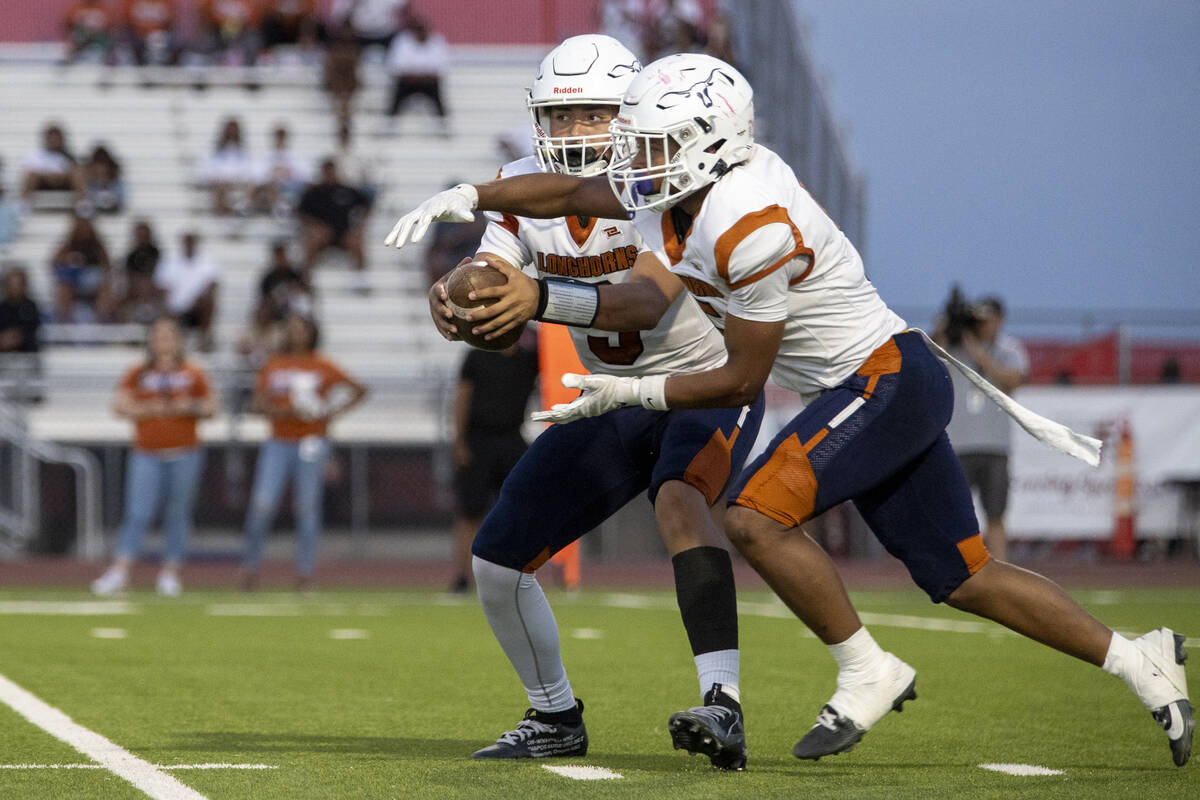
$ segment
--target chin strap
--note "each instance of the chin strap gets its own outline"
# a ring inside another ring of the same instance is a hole
[[[942,360],[953,366],[994,403],[1015,420],[1022,428],[1039,441],[1054,449],[1076,458],[1094,467],[1099,465],[1102,442],[1095,438],[1078,433],[1062,424],[1039,415],[1024,407],[953,356],[935,342],[922,329],[911,329],[920,333],[937,356]]]

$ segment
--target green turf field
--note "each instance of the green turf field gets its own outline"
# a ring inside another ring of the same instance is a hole
[[[527,702],[473,598],[461,601],[432,593],[322,592],[315,595],[191,593],[174,602],[138,592],[116,601],[96,601],[81,592],[0,592],[0,674],[89,729],[153,765],[237,764],[268,768],[169,769],[164,772],[206,798],[708,798],[829,797],[833,798],[1200,797],[1200,756],[1183,769],[1173,767],[1164,735],[1121,681],[947,608],[933,606],[916,593],[855,593],[854,598],[877,639],[917,668],[919,701],[884,719],[852,753],[811,763],[794,760],[790,749],[834,689],[834,662],[767,593],[742,595],[742,697],[748,720],[749,772],[716,774],[703,758],[672,751],[665,729],[668,715],[700,700],[690,654],[671,593],[590,590],[572,596],[552,592],[573,688],[586,703],[591,749],[587,758],[513,763],[473,762],[468,755],[517,723]],[[92,761],[0,703],[0,798],[135,798],[147,796],[106,769],[46,768]],[[1163,623],[1200,639],[1200,589],[1080,592],[1077,598],[1118,630],[1140,633]],[[546,763],[604,767],[622,778],[580,781],[544,770]],[[1019,777],[980,769],[979,763],[1041,765],[1062,775]],[[28,613],[84,610],[107,612],[97,615]]]

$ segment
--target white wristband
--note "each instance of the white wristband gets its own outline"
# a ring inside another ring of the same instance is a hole
[[[641,377],[638,382],[637,390],[640,403],[644,407],[651,410],[664,411],[668,410],[665,392],[665,385],[668,375],[653,375]]]
[[[543,278],[538,281],[540,290],[539,305],[535,318],[539,320],[581,327],[590,327],[595,319],[598,307],[598,291],[596,285],[564,280]]]

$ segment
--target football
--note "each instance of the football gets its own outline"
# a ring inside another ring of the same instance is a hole
[[[483,335],[475,335],[470,331],[475,324],[464,319],[470,311],[489,305],[494,301],[470,300],[469,293],[474,290],[506,284],[507,279],[503,273],[483,261],[473,261],[458,266],[447,276],[445,284],[449,305],[454,314],[458,336],[464,341],[477,348],[492,351],[500,351],[509,348],[519,340],[525,328],[524,323],[496,339],[485,340]]]

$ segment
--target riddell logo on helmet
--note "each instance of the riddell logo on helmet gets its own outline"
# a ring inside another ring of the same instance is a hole
[[[578,94],[583,92],[583,87],[554,87],[553,94]]]

